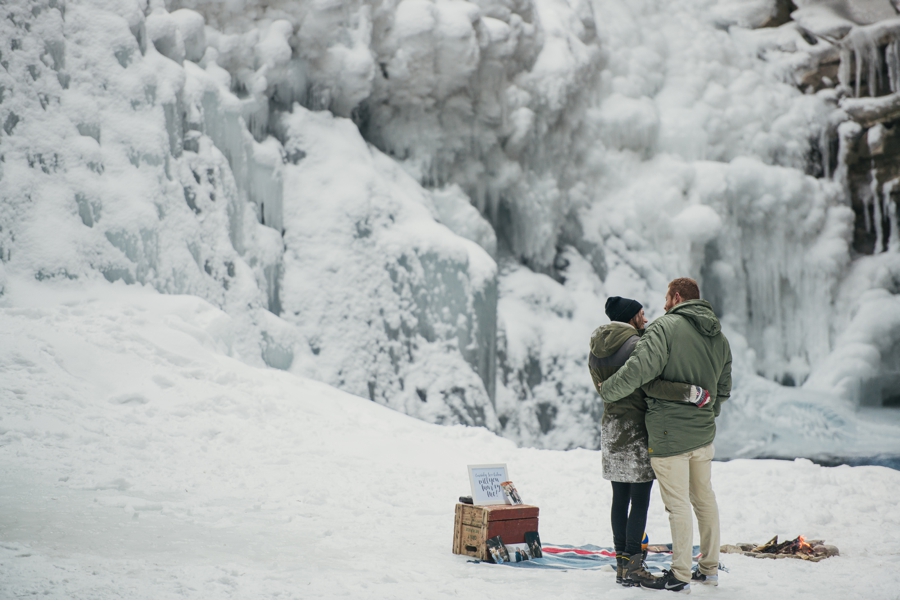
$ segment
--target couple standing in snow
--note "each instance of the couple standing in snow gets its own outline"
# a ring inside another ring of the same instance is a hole
[[[665,299],[665,315],[648,325],[641,305],[636,301],[619,297],[608,298],[605,311],[612,322],[593,331],[589,363],[592,380],[605,405],[600,429],[604,479],[612,481],[613,495],[611,519],[617,558],[617,582],[625,585],[689,593],[691,581],[717,586],[719,550],[719,521],[717,504],[711,484],[711,462],[714,455],[715,419],[731,392],[731,348],[709,303],[700,299],[699,288],[695,280],[683,277],[670,282]],[[645,569],[641,548],[653,480],[658,479],[662,499],[669,516],[673,548],[672,568],[658,578]],[[692,574],[693,528],[691,506],[698,517],[702,558]]]

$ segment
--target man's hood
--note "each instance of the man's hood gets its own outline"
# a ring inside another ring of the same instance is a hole
[[[591,337],[591,351],[597,358],[603,358],[613,355],[631,336],[640,335],[639,331],[629,324],[620,322],[612,322],[595,329]]]
[[[676,314],[685,317],[699,333],[708,337],[712,337],[718,335],[721,331],[721,324],[708,301],[704,300],[690,300],[678,305],[668,311],[667,314]]]

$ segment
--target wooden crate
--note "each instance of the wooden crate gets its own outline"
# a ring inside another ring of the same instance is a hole
[[[453,550],[454,554],[466,555],[489,561],[489,555],[485,544],[487,540],[500,535],[504,544],[525,543],[525,532],[538,531],[539,508],[531,505],[502,505],[480,506],[460,503],[456,505]]]

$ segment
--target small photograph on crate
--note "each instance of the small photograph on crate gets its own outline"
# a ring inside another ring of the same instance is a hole
[[[506,549],[511,562],[520,562],[530,560],[532,557],[527,543],[506,544]]]
[[[534,531],[525,533],[525,540],[528,547],[531,558],[540,558],[543,556],[541,542],[538,532]]]
[[[523,502],[519,494],[512,481],[505,481],[500,484],[504,492],[505,497],[510,505],[521,505]]]
[[[501,564],[510,562],[510,558],[509,553],[500,536],[496,536],[487,540],[486,544],[490,558],[494,563]]]

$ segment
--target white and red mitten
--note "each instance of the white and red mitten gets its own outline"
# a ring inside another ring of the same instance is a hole
[[[709,391],[698,386],[692,384],[689,401],[702,409],[710,400],[710,396]]]

